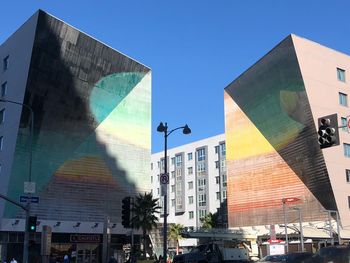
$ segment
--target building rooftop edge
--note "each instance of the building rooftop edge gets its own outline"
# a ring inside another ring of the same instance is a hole
[[[217,137],[224,137],[223,140],[225,140],[225,133],[221,133],[213,136],[207,137],[203,139],[198,140],[188,143],[180,145],[175,147],[169,148],[166,150],[170,151],[174,150],[188,146],[192,144],[194,144],[206,141],[212,139],[216,138]],[[158,155],[158,154],[162,154],[165,152],[163,151],[164,150],[152,153],[151,152],[151,156]]]
[[[31,19],[36,15],[41,12],[52,17],[74,29],[84,34],[98,42],[113,50],[130,59],[134,61],[143,66],[151,71],[152,69],[148,66],[135,59],[116,49],[92,36],[84,31],[83,31],[59,18],[41,9],[39,9],[32,15],[19,27],[9,36],[5,39],[5,40],[0,46],[4,43],[13,35],[18,31],[18,29],[22,27],[25,23]]]

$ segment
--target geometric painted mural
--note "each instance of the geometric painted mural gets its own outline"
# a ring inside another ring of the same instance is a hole
[[[24,102],[32,107],[34,112],[33,160],[32,179],[36,183],[37,191],[36,195],[40,198],[39,204],[33,204],[31,212],[42,219],[100,221],[109,216],[114,223],[120,221],[121,198],[140,192],[150,191],[149,173],[151,126],[151,73],[150,69],[105,45],[46,13],[39,11],[39,15],[32,54]],[[29,116],[24,108],[22,112],[21,123],[16,145],[15,154],[7,195],[16,200],[23,192],[23,183],[28,177],[28,144]],[[6,205],[4,217],[24,216],[19,209],[11,205]]]
[[[289,36],[270,52],[240,76],[225,89],[224,99],[225,103],[225,123],[228,183],[227,195],[229,223],[229,227],[262,225],[283,223],[282,198],[297,197],[301,200],[296,204],[303,210],[303,221],[318,220],[325,217],[322,210],[329,209],[336,210],[336,204],[322,152],[317,142],[317,135],[309,103],[291,36]]]

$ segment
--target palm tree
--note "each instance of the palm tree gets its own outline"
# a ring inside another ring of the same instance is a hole
[[[202,222],[202,228],[207,229],[209,229],[217,227],[219,223],[218,220],[218,214],[217,212],[215,213],[210,213],[208,214],[204,217],[199,220]]]
[[[143,253],[144,259],[146,256],[146,240],[147,232],[152,230],[153,228],[157,226],[158,219],[155,214],[159,212],[160,207],[158,205],[158,199],[154,199],[152,193],[144,193],[144,195],[140,194],[135,197],[135,201],[132,210],[133,215],[131,221],[133,228],[138,229],[142,229],[143,239]]]
[[[168,239],[170,240],[174,240],[176,243],[176,253],[178,256],[179,250],[179,240],[182,239],[181,233],[183,232],[184,228],[184,226],[180,224],[171,223],[169,229],[169,234]]]

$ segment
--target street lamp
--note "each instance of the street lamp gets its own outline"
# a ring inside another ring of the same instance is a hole
[[[300,201],[300,199],[296,197],[290,197],[286,198],[282,198],[282,202],[284,218],[285,237],[285,252],[288,253],[289,251],[288,233],[287,230],[287,219],[286,206],[288,203]]]
[[[168,131],[168,127],[166,122],[165,125],[161,122],[157,128],[157,131],[160,132],[164,133],[164,172],[163,176],[167,177],[166,178],[162,183],[167,185],[169,178],[169,177],[167,169],[167,139],[170,134],[175,131],[181,129],[183,130],[183,134],[187,135],[191,133],[191,129],[189,128],[187,124],[184,126],[179,127]],[[164,213],[163,234],[163,258],[164,262],[166,262],[167,256],[167,207],[167,187],[164,187],[165,190],[163,194],[163,203],[164,203],[163,207]]]
[[[5,99],[0,98],[0,102],[2,102],[19,105],[29,110],[30,114],[30,137],[29,160],[29,164],[28,179],[30,184],[32,180],[32,156],[33,148],[32,150],[33,145],[33,141],[34,121],[34,114],[33,110],[29,105],[22,103]],[[25,211],[25,231],[23,251],[23,262],[26,263],[28,262],[28,253],[29,233],[27,227],[30,214],[30,200],[28,197],[27,205]]]

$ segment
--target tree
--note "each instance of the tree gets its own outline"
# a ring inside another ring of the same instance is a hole
[[[158,199],[154,199],[152,193],[144,193],[144,195],[140,194],[137,196],[135,198],[134,204],[132,208],[132,213],[133,215],[131,221],[133,228],[138,229],[142,229],[143,239],[143,253],[144,259],[146,256],[146,242],[147,232],[152,230],[155,227],[157,227],[158,217],[154,214],[160,213],[158,203]]]
[[[204,217],[199,220],[202,222],[202,228],[207,229],[209,229],[217,227],[219,224],[218,218],[218,214],[217,212],[215,213],[210,213],[208,214]]]
[[[176,253],[178,256],[179,250],[179,240],[182,239],[181,233],[183,232],[184,228],[184,226],[180,224],[171,223],[169,229],[169,234],[168,239],[170,240],[174,240],[176,243]]]

